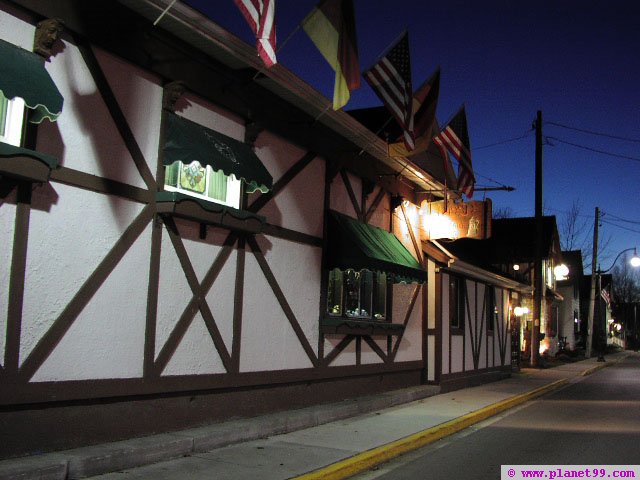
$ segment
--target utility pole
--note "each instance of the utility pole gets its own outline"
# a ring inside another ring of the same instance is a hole
[[[599,208],[596,206],[595,211],[594,236],[593,241],[592,264],[591,284],[589,305],[587,334],[586,345],[586,350],[585,354],[586,358],[590,358],[592,350],[592,343],[594,328],[594,315],[596,292],[597,262],[598,239],[599,219]]]
[[[542,313],[543,284],[542,273],[542,245],[543,241],[542,182],[542,112],[538,111],[535,125],[536,129],[535,168],[535,247],[534,270],[534,291],[533,322],[531,328],[531,342],[530,365],[534,367],[538,366],[539,360],[540,336],[540,330]]]

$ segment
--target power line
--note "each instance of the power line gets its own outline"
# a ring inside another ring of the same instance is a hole
[[[551,207],[545,206],[544,210],[552,211],[563,214],[567,215],[571,215],[575,213],[566,210],[562,210]],[[576,216],[583,217],[591,219],[593,219],[593,214],[589,215],[585,214],[575,214]]]
[[[606,223],[612,226],[628,231],[640,234],[640,230],[636,230],[626,227],[622,226],[612,222],[606,220],[600,219],[601,222]]]
[[[596,149],[582,145],[577,144],[560,139],[556,137],[547,136],[546,138],[549,140],[557,141],[557,142],[565,144],[590,151],[614,157],[640,162],[640,158],[623,155]]]
[[[474,147],[473,150],[479,150],[497,146],[515,141],[520,140],[528,136],[533,130],[533,128],[532,128],[528,130],[523,134],[517,137],[496,142],[491,144],[485,145],[478,147]]]
[[[632,142],[636,143],[640,143],[640,139],[636,139],[614,135],[611,134],[573,127],[554,122],[547,121],[545,124],[552,125],[563,128],[593,135],[605,137],[620,140]]]
[[[613,218],[617,221],[634,224],[639,225],[640,225],[640,222],[638,221],[634,221],[622,218],[608,212],[606,212],[607,215]]]

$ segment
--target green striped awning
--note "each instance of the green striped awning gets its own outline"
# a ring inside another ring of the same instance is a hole
[[[12,100],[17,97],[24,99],[26,106],[35,111],[29,118],[32,123],[40,123],[45,117],[54,122],[62,111],[63,98],[44,66],[45,60],[35,53],[25,50],[0,39],[0,90],[6,99]]]
[[[272,189],[273,179],[260,160],[249,145],[190,121],[170,112],[166,112],[166,119],[165,142],[163,152],[163,165],[170,165],[177,161],[182,161],[185,165],[197,160],[202,166],[210,165],[214,171],[222,170],[226,175],[234,174],[236,178],[244,180],[247,194],[259,190],[264,194]]]
[[[427,273],[395,235],[380,228],[363,223],[331,210],[329,217],[328,228],[327,263],[329,268],[352,269],[358,270],[363,269],[386,272],[393,278],[394,283],[407,282],[425,283],[427,279]]]

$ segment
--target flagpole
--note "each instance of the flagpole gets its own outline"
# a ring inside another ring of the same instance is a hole
[[[298,31],[301,27],[301,23],[298,23],[294,29],[277,48],[276,53],[277,55],[288,42]],[[259,75],[264,73],[264,69],[265,67],[263,66],[256,72],[251,81],[255,81]]]
[[[373,134],[376,136],[386,127],[393,118],[391,115],[386,122]],[[361,156],[364,152],[366,148],[367,147],[373,143],[369,142],[366,146],[362,148],[358,154],[358,156]],[[388,152],[387,154],[389,156],[390,156]]]
[[[316,123],[332,106],[332,104],[330,104],[315,118],[313,123]]]
[[[159,16],[153,23],[153,26],[156,26],[160,20],[164,17],[173,6],[176,2],[178,0],[172,0],[172,1]]]

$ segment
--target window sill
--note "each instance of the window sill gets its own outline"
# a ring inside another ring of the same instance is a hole
[[[229,229],[252,233],[260,233],[264,227],[265,217],[223,205],[196,198],[179,192],[172,192],[164,191],[156,193],[156,203],[158,213],[171,215],[205,224],[224,227]]]
[[[0,176],[4,176],[21,180],[32,182],[49,182],[51,171],[59,166],[57,159],[49,155],[23,148],[18,147],[0,142]]]
[[[335,334],[368,335],[400,335],[405,329],[404,325],[391,323],[384,321],[358,320],[341,317],[329,317],[321,319],[320,325],[322,333]]]

